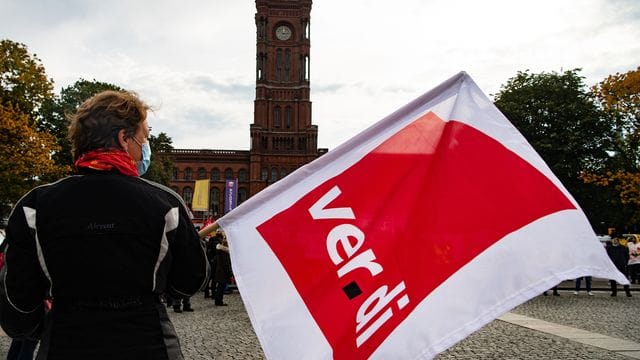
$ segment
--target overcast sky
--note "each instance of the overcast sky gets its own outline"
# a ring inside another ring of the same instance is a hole
[[[640,0],[547,0],[525,1],[503,0],[399,0],[394,2],[371,0],[315,0],[311,13],[311,98],[313,105],[313,122],[319,126],[319,146],[331,149],[458,72],[467,71],[488,95],[496,93],[505,82],[519,71],[548,72],[581,68],[589,86],[611,74],[633,70],[640,65]],[[251,0],[0,0],[0,37],[23,43],[42,60],[48,75],[55,82],[56,92],[81,78],[111,83],[136,92],[157,110],[149,119],[154,133],[165,132],[173,139],[175,148],[249,149],[249,125],[253,120],[253,102],[255,95],[255,2]]]

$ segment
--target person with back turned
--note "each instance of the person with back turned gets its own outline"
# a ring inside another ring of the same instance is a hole
[[[628,276],[627,269],[627,264],[629,257],[628,251],[626,247],[620,245],[619,237],[612,237],[612,241],[607,243],[606,248],[607,253],[613,263],[620,272],[626,276]],[[615,280],[610,280],[611,296],[617,296],[617,284]],[[625,284],[623,287],[627,297],[631,297],[630,286]]]
[[[139,177],[150,164],[149,129],[146,117],[148,108],[134,93],[107,91],[98,94],[84,102],[70,119],[69,137],[78,174],[31,190],[14,206],[7,227],[6,263],[0,275],[0,323],[6,334],[14,338],[41,338],[37,359],[183,359],[178,339],[165,308],[159,301],[159,295],[166,292],[176,297],[192,296],[205,282],[208,262],[183,200],[170,189]],[[52,299],[52,309],[45,314],[43,303],[46,298]]]

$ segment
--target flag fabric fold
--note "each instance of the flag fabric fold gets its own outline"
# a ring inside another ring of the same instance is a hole
[[[375,358],[430,359],[505,312],[566,279],[592,275],[626,283],[627,279],[615,269],[579,206],[516,128],[506,119],[464,71],[359,134],[342,145],[254,196],[218,221],[229,239],[234,275],[252,323],[268,359],[356,359]]]

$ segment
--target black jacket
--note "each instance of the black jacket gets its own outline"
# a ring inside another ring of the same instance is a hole
[[[216,250],[215,270],[214,281],[227,283],[232,275],[231,261],[229,252],[218,248]]]
[[[199,290],[205,281],[208,263],[196,231],[189,218],[188,211],[180,197],[168,188],[140,178],[111,173],[93,173],[68,177],[55,183],[33,189],[18,202],[10,215],[7,231],[6,263],[0,275],[0,324],[10,337],[35,337],[43,325],[43,300],[47,297],[53,298],[53,306],[44,325],[38,359],[182,359],[176,334],[157,295],[167,291],[175,296],[190,296]]]
[[[622,245],[614,246],[610,244],[607,244],[606,249],[608,255],[618,270],[624,274],[626,274],[626,270],[628,262],[629,256],[628,248]]]

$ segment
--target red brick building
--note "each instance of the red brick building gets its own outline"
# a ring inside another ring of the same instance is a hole
[[[226,179],[238,179],[238,204],[307,163],[326,153],[327,149],[317,149],[318,126],[312,124],[312,110],[310,98],[310,22],[311,0],[256,0],[256,89],[254,105],[254,119],[250,126],[250,150],[211,150],[175,149],[172,154],[175,165],[171,187],[183,197],[187,203],[191,203],[196,179],[210,179],[209,202],[209,212],[194,213],[197,219],[212,213],[216,217],[222,215],[224,207],[223,193]]]

